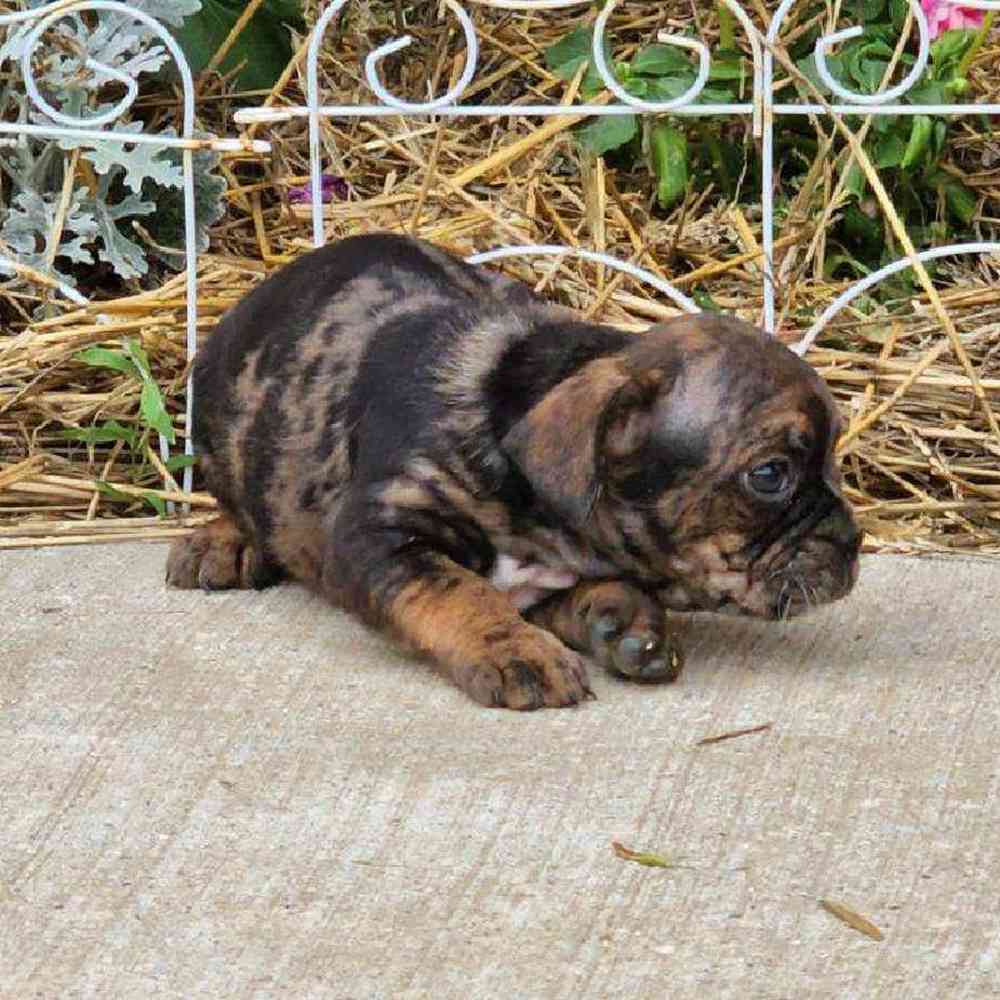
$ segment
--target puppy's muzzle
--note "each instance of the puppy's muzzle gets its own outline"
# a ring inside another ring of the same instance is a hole
[[[774,596],[770,616],[783,620],[803,613],[819,605],[837,600],[847,595],[853,587],[858,577],[862,533],[848,507],[841,502],[819,521],[786,565],[772,575],[769,581],[769,588]]]

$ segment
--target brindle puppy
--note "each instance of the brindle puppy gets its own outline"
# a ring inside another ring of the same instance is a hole
[[[840,425],[828,390],[810,367],[772,338],[735,319],[709,315],[680,318],[638,336],[586,322],[537,298],[528,287],[408,238],[376,235],[352,238],[306,255],[265,282],[228,313],[200,353],[195,369],[195,442],[207,481],[223,512],[217,520],[173,545],[166,577],[175,587],[263,587],[289,575],[425,654],[477,702],[520,709],[571,705],[590,695],[582,652],[612,670],[640,680],[672,679],[681,667],[662,609],[728,609],[771,618],[785,618],[848,593],[856,576],[860,534],[839,489],[833,449]]]

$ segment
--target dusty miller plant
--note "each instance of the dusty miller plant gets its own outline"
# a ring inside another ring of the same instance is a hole
[[[10,183],[0,211],[0,237],[21,262],[75,286],[81,273],[78,265],[108,264],[122,279],[145,277],[152,255],[175,267],[183,266],[183,176],[180,151],[144,144],[127,145],[115,140],[83,141],[70,137],[55,139],[19,136],[13,146],[0,151],[0,168]],[[166,69],[173,61],[165,46],[143,25],[118,12],[102,10],[68,14],[47,30],[33,57],[35,76],[41,95],[62,112],[84,120],[111,109],[120,97],[120,84],[109,91],[109,75],[84,67],[88,57],[138,79]],[[50,125],[52,120],[32,105],[21,84],[19,65],[33,23],[11,26],[0,50],[0,63],[15,70],[0,92],[0,112],[5,120]],[[205,150],[194,155],[199,250],[208,247],[208,227],[222,216],[225,181],[211,172],[219,155]],[[130,5],[175,28],[201,8],[200,0],[131,0]],[[58,237],[56,223],[68,154],[77,147],[86,166],[78,170]],[[104,128],[118,132],[142,132],[143,124],[128,113]],[[178,251],[164,252],[137,242],[133,222],[140,222],[158,246]],[[47,0],[24,0],[23,8],[42,7]],[[172,128],[158,134],[176,135]]]

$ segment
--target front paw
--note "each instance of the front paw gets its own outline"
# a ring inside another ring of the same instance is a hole
[[[670,681],[678,677],[683,667],[683,655],[679,644],[667,631],[664,611],[655,600],[633,586],[615,581],[601,585],[584,611],[585,626],[589,641],[589,654],[605,668],[629,678],[646,682]]]
[[[532,710],[544,707],[567,707],[593,697],[588,681],[585,661],[580,655],[567,647],[552,634],[529,624],[511,629],[500,628],[485,637],[486,648],[480,662],[456,672],[455,681],[473,698],[483,705],[520,710]]]

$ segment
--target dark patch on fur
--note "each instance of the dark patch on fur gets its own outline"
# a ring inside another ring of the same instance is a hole
[[[303,371],[300,387],[301,391],[313,390],[313,384],[316,380],[321,368],[323,361],[322,356],[317,356],[307,365]]]
[[[273,525],[273,515],[267,496],[272,487],[282,428],[279,416],[282,396],[287,387],[275,379],[266,391],[263,404],[251,423],[245,466],[245,478],[243,503],[255,527],[255,534],[261,541],[261,546],[265,553],[269,551],[268,541]]]
[[[442,354],[462,329],[461,319],[443,304],[439,306],[401,315],[380,327],[377,336],[372,337],[364,354],[346,400],[336,400],[337,407],[344,406],[346,423],[357,428],[359,473],[366,476],[376,477],[402,470],[404,456],[411,455],[444,412],[444,404],[436,388],[438,367]],[[393,399],[393,405],[386,407],[372,405],[379,398]]]
[[[317,502],[318,484],[314,481],[309,481],[299,494],[299,503],[302,508],[306,510],[312,510],[316,508]]]
[[[606,327],[581,323],[558,323],[543,321],[534,326],[529,337],[515,341],[501,357],[495,369],[484,374],[483,387],[490,411],[494,435],[499,440],[552,388],[591,361],[620,351],[634,339],[629,334]]]
[[[315,459],[322,461],[330,456],[343,433],[347,407],[347,401],[343,395],[335,389],[328,389],[326,406],[324,412],[322,428],[313,455]]]

